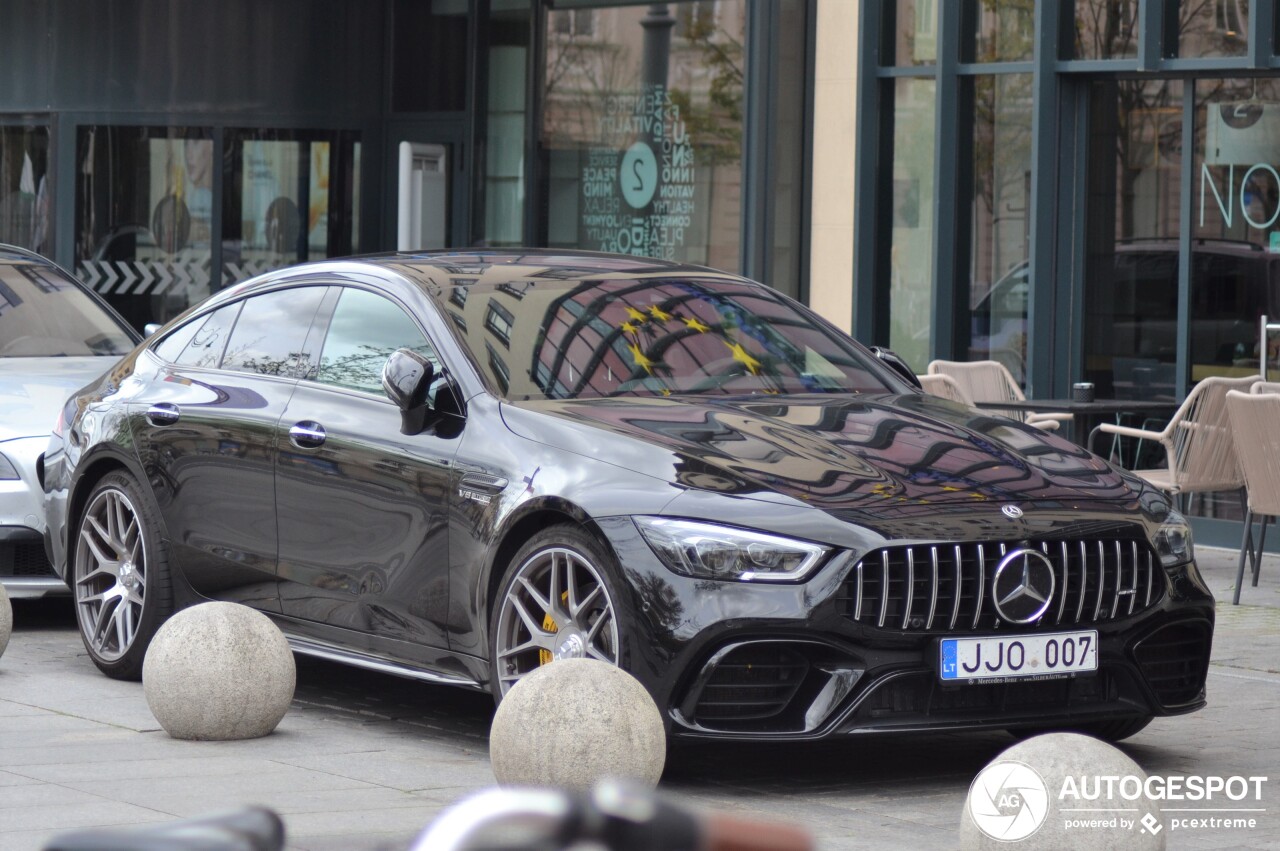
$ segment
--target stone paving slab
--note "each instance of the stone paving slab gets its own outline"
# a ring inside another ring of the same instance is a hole
[[[274,735],[249,742],[178,742],[157,729],[138,684],[110,681],[96,672],[80,645],[67,600],[17,604],[14,636],[0,663],[0,850],[33,851],[58,832],[92,826],[136,825],[202,814],[249,802],[271,806],[285,815],[291,849],[302,851],[401,851],[450,801],[493,782],[486,749],[493,702],[485,695],[403,680],[300,658],[299,688],[292,708]],[[823,851],[878,848],[955,848],[964,796],[975,773],[1013,742],[1003,733],[888,736],[806,745],[699,745],[676,748],[670,757],[661,788],[692,806],[802,823],[812,829]],[[1267,792],[1267,812],[1259,829],[1246,833],[1183,832],[1169,835],[1170,849],[1280,848],[1280,737],[1274,733],[1280,712],[1280,557],[1266,557],[1259,588],[1245,587],[1241,607],[1229,605],[1237,561],[1233,551],[1201,549],[1201,569],[1220,600],[1207,708],[1186,718],[1158,719],[1122,747],[1151,774],[1275,775]]]

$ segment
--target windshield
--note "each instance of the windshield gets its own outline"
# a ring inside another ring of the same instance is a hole
[[[129,353],[134,344],[127,332],[88,295],[56,268],[26,261],[0,263],[0,357],[34,357],[108,355],[118,356]]]
[[[505,284],[460,286],[441,292],[442,304],[481,367],[509,400],[526,400],[671,395],[886,392],[890,388],[869,356],[846,337],[818,325],[773,291],[763,286],[715,278],[579,281],[544,280]]]

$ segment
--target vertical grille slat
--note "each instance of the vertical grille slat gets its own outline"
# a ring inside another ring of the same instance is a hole
[[[905,601],[903,612],[902,629],[906,630],[910,623],[911,612],[914,600],[915,570],[915,553],[914,548],[907,549],[907,575]]]
[[[1067,544],[1065,541],[1061,543],[1061,560],[1060,564],[1062,579],[1059,601],[1055,623],[1061,624],[1067,597],[1069,592],[1070,585],[1069,553]]]
[[[926,630],[932,629],[937,607],[939,591],[939,559],[937,546],[930,547],[931,567],[931,591],[928,615],[925,627]]]
[[[955,578],[953,607],[952,614],[948,629],[954,629],[958,619],[960,611],[960,605],[963,594],[963,585],[962,554],[960,545],[954,545]]]
[[[853,620],[860,621],[862,617],[862,613],[865,596],[864,567],[863,563],[859,561],[855,568],[856,576],[856,591]]]
[[[978,567],[977,576],[978,584],[975,599],[972,629],[977,629],[980,619],[982,608],[983,600],[985,596],[985,577],[987,573],[985,555],[985,545],[979,544],[977,549],[978,555]]]
[[[890,555],[888,550],[881,552],[882,558],[882,570],[881,599],[878,623],[878,627],[883,628],[887,615],[887,608],[890,595],[889,590],[890,568]]]
[[[888,547],[866,554],[846,576],[843,595],[845,615],[858,624],[905,632],[973,631],[993,628],[1031,630],[1056,625],[1071,626],[1115,620],[1137,614],[1158,602],[1162,595],[1154,552],[1139,538],[1110,538],[1085,541],[994,541],[957,544],[923,543],[912,546]],[[1037,621],[1027,624],[1007,624],[995,612],[988,602],[999,558],[1023,546],[1042,554],[1054,568],[1055,587],[1047,610]]]
[[[1092,620],[1096,622],[1100,616],[1106,577],[1105,545],[1099,540],[1098,545],[1099,566],[1098,589]]]
[[[1079,545],[1081,564],[1081,579],[1080,588],[1075,619],[1077,623],[1081,622],[1084,603],[1088,586],[1088,567],[1087,544],[1082,540]]]

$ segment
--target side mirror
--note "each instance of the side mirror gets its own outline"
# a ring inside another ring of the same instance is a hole
[[[923,389],[919,379],[913,371],[900,356],[889,349],[877,346],[871,346],[871,351],[877,358],[910,384],[917,389]]]
[[[161,329],[162,325],[161,323],[148,323],[144,325],[144,337],[149,338],[153,336]]]
[[[417,434],[424,428],[429,407],[427,395],[435,374],[434,365],[424,356],[408,348],[397,349],[389,358],[382,369],[382,385],[387,395],[400,409],[402,416],[401,432],[406,435]]]

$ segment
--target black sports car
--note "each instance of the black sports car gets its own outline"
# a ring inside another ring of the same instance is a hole
[[[43,463],[51,559],[71,585],[88,654],[108,676],[136,678],[153,632],[177,608],[210,598],[245,603],[272,616],[298,651],[418,678],[504,693],[521,675],[559,658],[592,657],[623,666],[651,691],[675,736],[794,739],[902,729],[1073,728],[1121,739],[1152,718],[1201,708],[1213,626],[1213,600],[1197,572],[1187,525],[1164,495],[1054,434],[921,393],[900,361],[856,343],[799,304],[739,276],[642,258],[532,250],[405,254],[297,266],[229,288],[177,318],[67,404]]]

